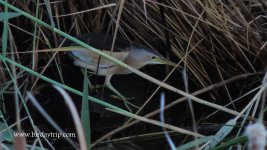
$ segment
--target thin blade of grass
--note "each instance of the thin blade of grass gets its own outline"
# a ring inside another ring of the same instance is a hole
[[[86,142],[84,132],[79,115],[74,103],[69,95],[63,88],[56,86],[53,87],[63,96],[63,97],[65,101],[65,102],[69,108],[69,109],[71,113],[72,119],[73,119],[77,134],[78,134],[78,140],[80,145],[80,149],[83,150],[87,150]]]
[[[50,116],[39,103],[31,93],[27,92],[27,96],[28,98],[33,104],[40,113],[50,124],[54,129],[60,133],[64,133],[64,132],[60,127]],[[68,137],[66,137],[66,139],[73,147],[77,148],[76,144]]]
[[[2,37],[2,53],[5,57],[7,49],[8,32],[8,6],[5,6],[4,9],[5,13],[4,11],[4,23]],[[7,3],[7,0],[6,1]]]
[[[160,121],[163,123],[165,123],[164,111],[165,101],[165,97],[164,93],[161,93],[160,98]],[[163,131],[166,139],[171,149],[174,150],[176,149],[176,147],[173,141],[165,128],[163,126]]]
[[[108,110],[112,112],[116,113],[132,118],[145,122],[165,128],[176,132],[179,133],[185,134],[198,137],[203,137],[203,135],[187,130],[171,125],[160,122],[156,120],[146,118],[127,112],[129,113],[124,113],[124,114],[118,111],[107,108],[107,110]]]
[[[49,17],[51,25],[54,29],[55,26],[55,23],[54,22],[51,8],[49,0],[44,0],[45,2],[45,3]]]
[[[82,101],[81,116],[81,120],[84,130],[85,133],[86,143],[88,150],[90,150],[91,140],[91,132],[90,120],[89,101],[87,100],[87,96],[89,92],[89,90],[88,86],[90,86],[89,83],[87,73],[87,69],[85,69],[84,74],[83,91]]]

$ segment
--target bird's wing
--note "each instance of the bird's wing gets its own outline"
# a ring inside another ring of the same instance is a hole
[[[128,49],[132,46],[132,42],[118,37],[116,39],[114,45],[113,45],[113,37],[112,35],[107,35],[104,33],[88,33],[90,34],[86,34],[78,35],[76,38],[84,42],[97,49],[101,50],[105,53],[118,59],[118,60],[123,61],[127,56],[129,52]],[[115,64],[108,60],[102,57],[101,56],[100,63],[99,62],[99,55],[95,54],[95,53],[88,50],[75,50],[71,51],[71,53],[74,58],[75,59],[83,62],[94,67],[107,68],[109,68],[117,64]],[[77,44],[67,39],[63,45],[63,46],[67,46],[71,45],[72,46],[76,46]],[[109,52],[112,47],[112,44],[113,46],[113,51],[114,52]]]
[[[113,36],[111,35],[107,35],[104,33],[87,33],[89,34],[85,34],[74,36],[78,39],[97,49],[102,50],[109,50],[112,48],[112,44],[114,46],[113,51],[116,52],[120,52],[120,51],[130,47],[132,46],[132,42],[124,39],[120,37],[116,37],[116,39],[114,45],[113,44]],[[63,44],[62,46],[64,47],[69,46],[78,46],[77,44],[70,40],[66,39]]]
[[[75,50],[71,51],[71,52],[74,57],[74,59],[77,59],[90,65],[97,67],[97,66],[101,68],[109,68],[115,65],[114,63],[109,60],[99,56],[99,55],[89,50],[85,49],[83,50]],[[122,61],[127,57],[128,53],[127,51],[116,52],[112,52],[104,50],[102,52],[107,54],[121,61]],[[100,58],[100,63],[99,61]],[[99,62],[99,66],[98,64]]]

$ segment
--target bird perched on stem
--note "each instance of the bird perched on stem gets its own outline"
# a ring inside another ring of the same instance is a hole
[[[113,36],[102,33],[90,33],[86,34],[80,35],[76,38],[97,49],[101,50],[102,52],[112,56],[123,62],[128,65],[137,69],[139,69],[146,65],[151,64],[168,64],[173,66],[177,65],[163,58],[161,54],[153,50],[139,45],[135,43],[122,38],[116,38],[114,45],[113,50],[111,51],[113,39]],[[106,59],[87,49],[81,47],[79,48],[75,48],[70,51],[71,56],[73,59],[75,65],[85,68],[87,68],[97,75],[106,77],[105,86],[118,96],[123,100],[126,101],[126,98],[118,91],[113,87],[111,83],[111,79],[113,75],[126,74],[132,73],[131,71],[116,64]],[[70,41],[66,41],[62,46],[76,46],[77,44]]]

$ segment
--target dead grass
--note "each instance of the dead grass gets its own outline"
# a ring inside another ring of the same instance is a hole
[[[92,1],[79,1],[70,0],[66,1],[55,1],[50,3],[55,24],[56,27],[72,35],[93,32],[108,32],[111,34],[117,33],[123,37],[159,51],[167,58],[173,61],[187,69],[186,76],[188,77],[189,91],[193,95],[204,93],[207,101],[222,105],[230,104],[229,108],[239,112],[249,99],[249,97],[245,97],[240,106],[240,101],[232,102],[236,99],[242,96],[254,88],[260,85],[261,76],[258,76],[265,70],[266,60],[266,39],[267,35],[266,24],[267,19],[266,15],[267,3],[260,0],[250,0],[234,1],[220,0],[216,1],[184,0],[180,1],[174,0],[161,0],[155,1],[151,0],[111,1],[106,0]],[[40,49],[45,49],[59,46],[60,37],[53,32],[28,20],[23,17],[19,17],[9,21],[10,28],[9,32],[11,36],[10,44],[13,45],[14,52],[32,52],[29,54],[24,54],[16,53],[15,57],[18,62],[42,74],[51,64],[56,66],[56,76],[60,76],[61,83],[64,83],[64,73],[61,68],[63,52],[42,54],[33,51]],[[16,1],[14,5],[26,12],[46,22],[50,22],[48,13],[45,4],[22,1]],[[42,85],[38,85],[38,78],[34,77],[29,74],[22,78],[30,83],[22,85],[24,89],[29,89],[35,92]],[[93,147],[118,132],[139,122],[135,121],[131,122],[129,121],[121,127],[116,129],[97,140],[93,143]],[[177,82],[173,79],[183,78],[174,73],[178,70],[168,68],[162,72],[166,76],[165,81],[171,84]],[[210,121],[207,113],[201,109],[200,113],[196,118],[197,124]],[[11,80],[6,71],[0,70],[0,84],[4,85]],[[188,99],[184,98],[177,99],[172,98],[166,109],[169,109]],[[150,107],[150,101],[157,92],[155,91],[141,108]],[[152,109],[156,110],[146,115],[142,114],[145,117],[150,117],[160,112],[157,107]],[[172,85],[183,90],[184,85]],[[44,64],[40,64],[40,60],[48,63]],[[3,68],[3,64],[0,60],[0,68]],[[227,115],[222,121],[228,120]],[[254,116],[248,120],[255,120]],[[220,119],[215,112],[214,116]],[[178,76],[170,78],[173,74]],[[182,137],[186,142],[187,137]],[[193,104],[196,107],[201,104]],[[183,126],[183,123],[176,124]],[[2,12],[4,7],[0,7]],[[5,96],[4,91],[1,95]],[[192,123],[188,126],[192,127]],[[178,142],[175,144],[183,144]]]

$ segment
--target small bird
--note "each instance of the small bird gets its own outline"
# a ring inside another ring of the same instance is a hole
[[[128,65],[137,69],[139,69],[146,65],[151,64],[169,64],[173,66],[177,64],[175,64],[166,60],[161,54],[153,50],[139,45],[135,43],[122,38],[116,38],[114,45],[113,51],[111,51],[113,37],[112,35],[108,35],[104,33],[90,33],[86,34],[80,35],[76,38],[97,49],[103,51],[102,52],[112,56],[123,62]],[[108,88],[123,100],[127,99],[118,91],[113,87],[111,83],[111,79],[113,75],[124,74],[128,74],[133,72],[116,64],[102,57],[91,51],[84,48],[80,49],[74,49],[70,51],[70,55],[73,59],[75,65],[85,68],[87,68],[96,74],[102,76],[106,76],[105,84],[107,88]],[[76,46],[77,44],[70,41],[66,41],[62,46]]]

